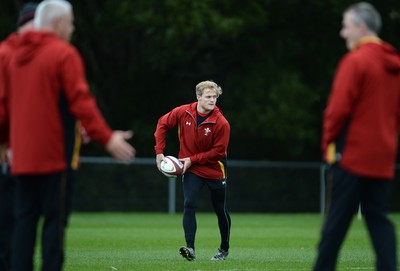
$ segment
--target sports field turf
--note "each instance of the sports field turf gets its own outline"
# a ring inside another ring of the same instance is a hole
[[[184,270],[222,270],[226,271],[249,270],[310,270],[316,254],[316,246],[318,241],[322,217],[317,214],[231,214],[232,221],[230,254],[226,261],[210,261],[211,256],[215,254],[219,244],[219,236],[215,214],[201,213],[197,215],[198,228],[197,232],[196,251],[197,261],[189,262],[181,257],[178,252],[179,247],[185,244],[181,222],[181,214],[171,215],[167,214],[109,213],[74,213],[71,218],[67,234],[67,246],[65,271],[94,271],[167,270],[175,271]],[[355,218],[341,253],[338,270],[374,270],[374,257],[364,224],[361,220]],[[396,214],[391,216],[397,226],[400,221],[400,215]],[[40,258],[36,254],[36,261]]]

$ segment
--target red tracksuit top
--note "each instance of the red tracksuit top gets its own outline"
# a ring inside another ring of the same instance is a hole
[[[12,53],[18,42],[18,33],[12,33],[2,42],[0,44],[0,128],[1,126],[0,133],[0,144],[8,144],[9,139],[8,138],[9,129],[8,128],[9,123],[8,120],[8,105],[7,94],[5,88],[7,64]]]
[[[188,171],[201,177],[209,179],[220,180],[226,178],[226,165],[227,147],[229,143],[230,129],[230,125],[218,107],[215,107],[211,115],[202,123],[197,128],[196,112],[197,114],[197,102],[193,103],[184,105],[175,108],[171,111],[161,117],[158,121],[157,127],[154,134],[156,143],[155,148],[156,154],[162,154],[166,145],[165,137],[169,130],[178,125],[178,133],[180,145],[179,158],[183,158],[190,157],[192,164]]]
[[[396,158],[398,133],[400,129],[400,56],[393,47],[386,43],[379,43],[370,41],[361,44],[354,50],[345,55],[340,62],[334,80],[328,103],[323,115],[323,132],[321,146],[325,154],[329,143],[336,142],[341,152],[342,157],[339,163],[343,168],[357,175],[373,178],[392,179],[394,175],[394,170]]]
[[[73,46],[50,33],[32,31],[22,35],[19,43],[10,59],[7,75],[10,83],[8,87],[10,126],[10,145],[12,152],[12,174],[16,175],[29,174],[45,174],[62,171],[67,168],[66,158],[70,150],[66,150],[65,128],[71,124],[70,117],[74,117],[79,120],[91,138],[105,145],[111,137],[112,132],[106,123],[96,105],[95,99],[90,93],[85,77],[83,64],[80,55]]]

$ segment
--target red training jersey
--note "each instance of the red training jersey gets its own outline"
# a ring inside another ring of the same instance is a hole
[[[192,163],[191,167],[187,171],[195,174],[201,177],[209,179],[220,180],[226,178],[226,159],[230,133],[230,125],[218,107],[215,107],[212,113],[199,125],[197,125],[197,102],[176,107],[168,113],[162,116],[158,121],[157,127],[154,134],[156,143],[155,148],[156,154],[162,154],[166,145],[165,139],[167,132],[177,125],[180,145],[179,158],[184,158],[189,157]]]

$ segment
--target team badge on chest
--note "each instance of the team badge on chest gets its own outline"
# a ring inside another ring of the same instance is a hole
[[[208,134],[211,133],[211,129],[209,128],[204,128],[204,135],[206,136],[210,135]]]

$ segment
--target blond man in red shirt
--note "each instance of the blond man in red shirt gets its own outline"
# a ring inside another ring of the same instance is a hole
[[[227,178],[226,170],[227,155],[230,133],[230,125],[216,104],[218,98],[222,93],[222,89],[213,81],[203,81],[196,85],[196,92],[197,102],[177,107],[160,118],[154,135],[156,143],[155,148],[157,166],[160,170],[160,165],[164,158],[165,138],[168,131],[177,126],[180,144],[179,157],[184,164],[183,188],[184,194],[184,202],[183,225],[185,236],[186,246],[182,246],[179,250],[180,254],[189,261],[195,260],[195,238],[197,227],[195,212],[200,191],[203,186],[207,186],[211,193],[212,203],[217,216],[221,239],[220,245],[216,254],[210,260],[225,260],[229,253],[229,247],[231,220],[227,208],[226,200]]]

